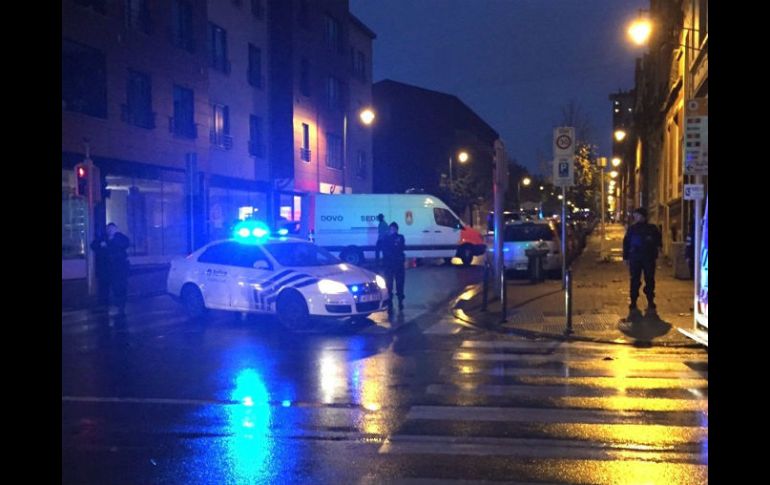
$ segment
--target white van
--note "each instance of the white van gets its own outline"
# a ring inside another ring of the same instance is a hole
[[[405,257],[424,258],[447,258],[458,257],[468,266],[475,255],[485,254],[486,246],[480,233],[469,226],[465,225],[447,205],[435,196],[424,194],[342,194],[338,195],[312,194],[303,199],[303,220],[309,221],[304,226],[317,244],[339,255],[341,259],[352,264],[360,264],[366,259],[375,257],[375,247],[378,237],[378,214],[383,213],[386,223],[396,222],[406,242]]]

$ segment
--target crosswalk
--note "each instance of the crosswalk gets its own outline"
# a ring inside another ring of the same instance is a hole
[[[129,307],[123,320],[115,316],[115,309],[98,311],[87,310],[62,311],[62,334],[67,337],[87,336],[108,327],[119,327],[132,334],[183,331],[189,327],[190,319],[177,304],[170,301],[157,300],[155,305]],[[365,335],[380,335],[389,334],[427,315],[432,318],[442,315],[431,312],[426,308],[408,308],[405,312],[388,315],[384,312],[372,314],[369,323],[353,325],[346,321],[318,320],[314,328],[307,330],[308,333],[324,333],[349,324],[350,333]],[[424,333],[438,336],[477,332],[450,316],[437,318],[420,331]],[[240,317],[239,313],[213,312],[205,318],[204,323],[210,323],[231,321]],[[266,325],[270,327],[278,327],[277,321],[271,316],[251,316],[248,321],[256,328],[260,325]]]
[[[379,455],[397,461],[404,474],[398,483],[486,483],[637,484],[707,484],[708,458],[708,353],[699,349],[639,348],[601,344],[545,341],[463,340],[417,403],[410,408],[402,425],[380,446]]]

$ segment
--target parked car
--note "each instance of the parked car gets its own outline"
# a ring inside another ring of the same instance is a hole
[[[557,232],[556,224],[552,221],[546,220],[539,221],[509,222],[504,226],[503,239],[503,259],[506,269],[512,271],[524,271],[528,269],[529,260],[526,253],[526,249],[543,249],[548,251],[543,260],[543,268],[555,277],[560,277],[562,261],[560,236]],[[494,248],[490,245],[490,253]]]
[[[292,238],[252,237],[248,235],[244,238],[222,240],[210,243],[186,257],[172,260],[167,280],[167,292],[181,301],[191,316],[201,316],[209,309],[253,313],[275,314],[283,325],[292,330],[302,329],[308,325],[310,317],[361,318],[386,309],[387,292],[384,278],[367,270],[343,262],[326,250],[309,241]]]

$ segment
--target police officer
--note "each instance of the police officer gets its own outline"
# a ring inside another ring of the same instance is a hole
[[[633,218],[634,222],[627,230],[623,242],[623,258],[630,270],[630,311],[638,311],[637,304],[642,273],[644,274],[645,284],[644,292],[648,303],[648,312],[655,312],[656,308],[654,301],[655,293],[655,264],[659,249],[662,245],[661,233],[656,226],[647,222],[647,211],[643,208],[639,208],[633,211]]]
[[[106,236],[92,242],[91,247],[95,250],[97,259],[97,276],[99,283],[100,303],[107,305],[111,289],[114,296],[114,302],[118,309],[119,315],[125,315],[129,269],[129,263],[127,255],[127,250],[130,245],[128,237],[121,233],[115,223],[109,223],[106,227]]]
[[[382,251],[382,243],[384,239],[389,233],[389,225],[385,221],[384,215],[381,213],[377,215],[378,225],[378,237],[375,248],[375,261],[378,266],[380,262],[380,258]]]
[[[405,240],[404,236],[398,233],[398,223],[392,222],[389,226],[390,233],[382,239],[383,260],[385,272],[385,277],[389,295],[388,306],[388,312],[392,312],[393,306],[394,284],[395,282],[395,293],[398,298],[398,304],[399,310],[403,310],[405,269],[405,256],[404,252],[405,246]]]

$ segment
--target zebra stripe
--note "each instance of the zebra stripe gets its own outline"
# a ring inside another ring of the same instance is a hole
[[[271,284],[275,281],[279,280],[290,274],[296,272],[293,270],[285,270],[280,273],[276,275],[275,275],[268,279],[260,283],[262,286],[264,288]]]
[[[291,285],[283,285],[279,288],[272,294],[266,298],[266,305],[272,305],[276,300],[278,295],[278,291],[286,287],[298,288],[303,287],[318,281],[318,279],[307,276],[307,277],[311,278],[310,280],[301,282],[302,283]]]

